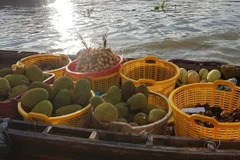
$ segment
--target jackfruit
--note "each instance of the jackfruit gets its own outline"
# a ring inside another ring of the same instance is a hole
[[[77,81],[72,93],[72,100],[74,104],[78,104],[84,107],[88,104],[89,104],[90,100],[92,96],[91,90],[91,86],[88,80],[86,79],[81,79]]]
[[[59,91],[55,96],[52,102],[53,102],[54,112],[59,108],[63,106],[72,104],[72,102],[71,91],[68,89],[63,89]]]
[[[0,102],[6,100],[8,98],[5,96],[0,96]]]
[[[42,88],[35,88],[31,89],[25,92],[21,98],[20,97],[20,101],[22,105],[22,106],[27,112],[31,111],[34,106],[38,103],[43,100],[48,100],[49,95],[48,94],[47,90]]]
[[[148,119],[148,123],[152,123],[157,121],[163,118],[166,114],[165,110],[158,108],[160,109],[154,109],[149,112]]]
[[[48,73],[43,73],[44,75],[44,80],[48,79],[50,76]]]
[[[49,99],[50,101],[53,100],[54,96],[55,96],[55,92],[53,88],[48,84],[43,82],[35,81],[36,82],[32,82],[28,87],[29,90],[35,88],[43,88],[47,90],[49,95]]]
[[[11,89],[11,88],[10,84],[8,80],[4,78],[0,78],[0,96],[7,96],[9,93]]]
[[[128,108],[126,103],[122,102],[118,103],[114,105],[117,109],[118,111],[118,117],[121,118],[125,117],[128,113]]]
[[[123,122],[127,123],[127,120],[124,118],[118,118],[117,121],[119,122]]]
[[[82,106],[75,104],[71,104],[73,105],[69,105],[63,106],[57,109],[55,113],[55,116],[60,116],[69,114],[73,113],[82,109]]]
[[[128,81],[123,82],[121,86],[122,99],[125,103],[134,93],[135,95],[135,87],[134,83],[130,80],[126,80]]]
[[[128,124],[133,127],[140,126],[135,122],[129,122]]]
[[[149,92],[149,90],[145,84],[140,84],[140,85],[136,87],[135,92],[136,93],[141,93],[145,95],[146,97],[147,98],[148,98]]]
[[[97,120],[98,119],[100,121],[107,122],[116,121],[118,118],[118,112],[116,108],[117,107],[114,107],[111,103],[105,102],[101,104],[96,107],[94,111],[94,114]]]
[[[94,109],[100,104],[104,102],[106,102],[100,97],[102,96],[98,96],[96,95],[92,97],[91,97],[90,101],[91,105]]]
[[[131,106],[130,107],[130,110],[137,110],[142,109],[147,106],[148,102],[146,96],[144,94],[140,93],[136,93],[127,100],[127,105]]]
[[[12,74],[13,73],[12,69],[8,68],[4,68],[0,70],[0,77],[4,77],[9,74]]]
[[[12,65],[12,70],[14,74],[24,74],[26,70],[26,68],[24,64],[25,63],[23,63],[20,61],[16,62],[18,63]]]
[[[151,110],[154,109],[159,108],[157,106],[149,105],[148,105],[142,109],[141,112],[142,112],[148,115]]]
[[[53,107],[52,103],[48,100],[43,100],[41,101],[35,105],[31,111],[31,112],[40,113],[45,115],[49,117],[52,115]]]
[[[9,74],[4,77],[5,78],[6,78],[10,84],[11,88],[12,88],[18,85],[29,85],[30,81],[29,80],[25,75],[21,74]]]
[[[63,77],[60,77],[54,81],[53,85],[53,89],[57,92],[56,93],[61,90],[64,89],[68,89],[70,90],[74,88],[74,86],[73,79],[71,77],[65,76],[61,76]]]
[[[27,91],[28,90],[28,86],[24,85],[18,85],[12,88],[10,94],[9,92],[9,97],[7,98],[13,98]]]
[[[141,112],[137,113],[134,117],[134,122],[136,122],[139,126],[148,124],[148,116],[144,113]]]
[[[43,82],[44,78],[44,75],[42,69],[36,65],[32,65],[27,68],[26,69],[25,74],[31,82],[38,81]]]
[[[110,103],[114,105],[120,102],[122,98],[121,89],[114,85],[115,86],[112,86],[108,89],[104,99],[105,101]]]

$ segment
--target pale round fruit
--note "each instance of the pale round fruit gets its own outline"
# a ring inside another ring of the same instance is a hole
[[[203,68],[199,70],[199,75],[201,80],[207,79],[207,76],[209,72],[206,68]]]
[[[210,71],[207,76],[207,81],[210,82],[215,82],[213,81],[217,80],[221,78],[221,74],[219,70],[215,69],[214,69]]]
[[[187,83],[190,84],[195,83],[199,83],[200,82],[200,78],[198,73],[196,72],[189,72],[188,75]]]
[[[184,68],[179,68],[180,72],[180,75],[178,79],[179,79],[180,83],[185,84],[187,84],[187,77],[188,73],[186,69]]]

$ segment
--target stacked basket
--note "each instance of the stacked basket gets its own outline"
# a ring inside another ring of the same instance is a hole
[[[66,66],[71,62],[71,60],[67,55],[61,54],[57,55],[53,54],[35,54],[37,55],[32,55],[24,58],[20,60],[21,62],[25,64],[26,68],[27,67],[34,64],[38,65],[43,71],[47,73],[51,73],[55,74],[55,79],[59,78],[59,77],[63,76],[66,70]],[[59,68],[53,69],[49,69],[45,70],[44,68],[41,68],[41,65],[45,65],[46,69],[49,66],[59,66]]]

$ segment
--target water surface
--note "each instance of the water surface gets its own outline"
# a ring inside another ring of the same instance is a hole
[[[164,7],[158,11],[154,11],[154,6],[163,1],[147,0],[0,0],[0,49],[16,50],[33,51],[49,53],[56,53],[75,54],[84,47],[79,38],[77,32],[81,34],[89,47],[97,47],[102,46],[102,37],[108,30],[107,46],[112,48],[113,51],[125,57],[143,57],[146,55],[155,55],[162,59],[166,59],[181,58],[193,60],[216,60],[234,64],[240,64],[240,17],[240,1],[224,0],[203,0],[199,1],[193,0],[167,0]]]

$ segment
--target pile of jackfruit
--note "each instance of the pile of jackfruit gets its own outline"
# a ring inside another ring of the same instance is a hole
[[[12,65],[12,68],[4,68],[0,70],[0,101],[2,101],[6,102],[14,98],[27,91],[30,84],[37,81],[42,82],[46,79],[50,77],[49,76],[47,73],[43,73],[43,71],[36,65],[29,66],[27,69],[24,64],[20,62],[16,63],[17,64]]]
[[[91,98],[90,103],[93,108],[92,112],[96,119],[103,122],[110,122],[115,121],[127,123],[132,126],[140,126],[145,125],[161,120],[166,114],[166,112],[161,106],[151,105],[148,102],[148,98],[150,93],[146,85],[142,84],[136,87],[131,80],[127,80],[122,84],[120,88],[113,86],[109,88],[105,95],[101,96],[96,95]]]
[[[62,76],[55,80],[52,85],[46,83],[38,82],[34,82],[29,86],[27,91],[23,95],[20,100],[22,108],[27,112],[33,112],[43,114],[48,117],[52,117],[61,116],[73,113],[82,109],[88,105],[92,96],[91,87],[90,82],[86,79],[81,79],[75,82],[74,82],[72,78],[67,76]]]

